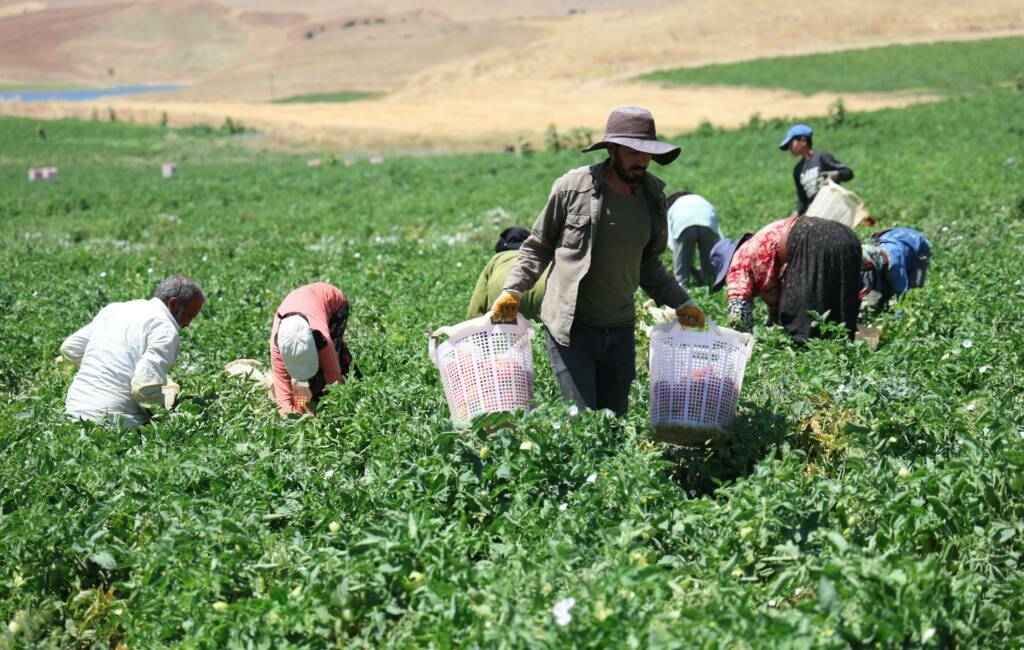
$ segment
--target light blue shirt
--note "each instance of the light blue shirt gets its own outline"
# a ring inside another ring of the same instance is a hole
[[[683,231],[687,228],[693,226],[701,226],[709,228],[721,238],[723,235],[718,223],[717,214],[713,205],[700,195],[690,194],[676,200],[668,210],[669,240],[670,244],[676,242]]]

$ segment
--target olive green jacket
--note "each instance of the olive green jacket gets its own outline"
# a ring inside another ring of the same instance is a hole
[[[554,182],[547,203],[537,219],[530,236],[519,250],[518,262],[510,271],[503,289],[524,293],[532,287],[550,263],[551,269],[541,310],[541,318],[554,340],[564,346],[570,345],[570,333],[576,309],[578,286],[590,267],[592,243],[602,214],[601,177],[603,163],[573,169]],[[690,299],[687,293],[667,272],[660,258],[667,246],[667,210],[663,182],[648,172],[644,177],[645,193],[650,203],[652,224],[650,240],[642,253],[639,284],[645,293],[657,303],[677,308]]]
[[[467,311],[467,319],[479,317],[489,312],[490,308],[500,295],[503,289],[508,273],[515,264],[518,256],[518,250],[507,250],[495,254],[484,268],[477,280]],[[539,279],[529,291],[524,294],[519,305],[519,311],[527,319],[539,319],[548,272],[547,268]]]

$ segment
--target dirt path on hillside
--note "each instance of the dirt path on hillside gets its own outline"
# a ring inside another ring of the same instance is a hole
[[[193,89],[187,101],[153,95],[83,104],[57,103],[46,105],[0,103],[0,113],[45,117],[105,115],[110,105],[122,120],[157,123],[166,112],[171,125],[203,123],[218,126],[229,116],[276,139],[341,149],[487,149],[515,142],[522,136],[537,142],[550,123],[562,130],[582,126],[600,133],[609,110],[617,105],[642,105],[652,109],[663,134],[693,129],[704,120],[725,128],[745,123],[755,112],[766,118],[823,114],[838,95],[827,92],[808,96],[788,91],[730,87],[663,87],[631,81],[637,74],[658,68],[900,43],[1024,34],[1024,4],[1017,0],[978,0],[968,6],[947,0],[906,0],[898,4],[878,0],[825,4],[808,14],[806,2],[778,0],[767,13],[760,0],[690,0],[685,2],[530,21],[524,42],[502,40],[472,56],[460,55],[414,74],[382,98],[341,104],[279,105],[226,101],[216,84]],[[872,110],[934,99],[920,94],[841,94],[849,110]],[[400,46],[387,56],[402,57]],[[320,72],[330,74],[329,60]]]
[[[755,112],[766,118],[822,114],[839,95],[824,93],[807,96],[791,92],[738,88],[681,87],[665,88],[644,84],[617,83],[575,88],[567,100],[554,105],[548,100],[560,90],[543,83],[520,89],[501,87],[483,88],[487,101],[455,93],[423,104],[394,100],[366,101],[341,104],[274,105],[227,103],[180,103],[111,101],[100,103],[0,104],[0,113],[32,116],[46,119],[69,116],[90,120],[95,110],[101,119],[106,119],[108,107],[114,108],[119,120],[157,124],[166,111],[171,126],[200,124],[221,125],[228,116],[283,143],[296,143],[342,150],[471,150],[500,148],[525,137],[538,145],[547,126],[553,124],[563,131],[579,125],[600,134],[610,106],[633,104],[649,107],[656,116],[660,132],[670,134],[691,130],[706,120],[719,127],[734,127],[746,123]],[[932,100],[932,95],[846,94],[842,95],[847,110],[872,110]]]

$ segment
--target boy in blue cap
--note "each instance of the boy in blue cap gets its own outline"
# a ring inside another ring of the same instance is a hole
[[[792,171],[796,188],[797,202],[792,216],[799,216],[804,214],[817,193],[820,186],[827,178],[839,184],[853,179],[854,175],[850,169],[836,159],[831,152],[813,150],[813,130],[807,124],[797,124],[789,129],[778,148],[783,151],[789,150],[792,155],[801,158]]]

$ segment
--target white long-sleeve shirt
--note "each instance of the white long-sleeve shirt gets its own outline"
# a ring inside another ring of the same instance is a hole
[[[65,411],[73,417],[97,421],[109,420],[118,422],[122,428],[135,428],[149,420],[141,405],[148,403],[159,404],[162,400],[162,388],[167,380],[167,372],[177,359],[180,344],[179,326],[164,303],[156,298],[111,304],[103,308],[91,322],[67,338],[61,346],[61,353],[79,368],[67,395]]]

